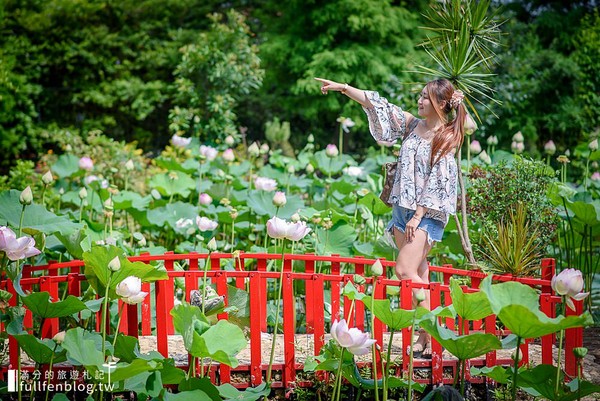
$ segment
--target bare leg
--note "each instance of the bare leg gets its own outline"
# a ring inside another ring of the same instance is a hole
[[[431,248],[427,240],[427,233],[422,230],[416,230],[414,239],[410,242],[406,242],[404,234],[395,228],[394,233],[399,252],[396,265],[396,274],[399,279],[410,279],[415,283],[429,284],[429,270],[426,258]],[[419,352],[424,351],[430,340],[429,335],[425,332],[421,332],[415,346],[414,350]],[[429,291],[425,291],[425,300],[418,305],[428,309],[430,308],[430,302]],[[417,306],[416,295],[419,290],[413,290],[413,308]]]

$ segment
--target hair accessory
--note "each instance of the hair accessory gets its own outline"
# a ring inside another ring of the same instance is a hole
[[[464,98],[464,93],[460,90],[455,90],[453,93],[449,103],[452,109],[457,109],[458,107],[462,102]]]

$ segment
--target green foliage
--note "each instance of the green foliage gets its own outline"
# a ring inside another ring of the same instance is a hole
[[[484,232],[481,239],[482,257],[491,271],[502,274],[506,273],[516,276],[532,276],[539,273],[539,260],[541,256],[541,249],[538,229],[529,227],[532,223],[526,218],[529,210],[523,203],[519,203],[515,210],[508,210],[508,219],[503,219],[497,226],[497,234]]]
[[[265,123],[265,137],[270,143],[272,148],[276,149],[281,148],[283,152],[283,154],[289,157],[294,157],[294,150],[289,141],[291,133],[290,130],[290,124],[288,121],[280,122],[277,117],[272,120]]]
[[[209,31],[201,33],[193,42],[181,48],[181,60],[174,71],[175,77],[174,90],[175,94],[174,103],[176,107],[170,111],[170,130],[178,134],[187,133],[198,135],[204,140],[224,139],[228,135],[239,136],[236,121],[235,107],[240,96],[247,95],[261,85],[264,71],[260,69],[260,60],[258,56],[258,48],[249,41],[251,33],[243,15],[230,9],[224,22],[224,15],[214,14],[209,17],[212,23]]]
[[[511,164],[504,162],[485,167],[473,167],[470,176],[471,186],[468,190],[468,205],[471,214],[489,237],[494,238],[498,236],[498,228],[508,211],[515,210],[519,204],[527,205],[528,209],[527,219],[531,232],[537,231],[539,235],[538,243],[543,251],[555,237],[558,218],[546,194],[551,184],[554,180],[552,170],[542,162],[530,161],[516,157]],[[484,246],[482,236],[473,236],[473,241],[476,253],[482,256],[488,251]]]
[[[488,101],[499,103],[492,95],[493,91],[489,84],[491,75],[489,71],[495,58],[495,51],[500,43],[500,23],[497,19],[498,10],[490,12],[491,0],[476,1],[453,0],[446,2],[441,2],[428,9],[424,15],[429,25],[425,28],[433,33],[423,45],[436,66],[435,70],[421,65],[417,66],[421,72],[434,78],[441,77],[448,79],[467,94],[466,101],[474,113],[478,115],[472,101],[474,100],[484,107],[489,108]]]

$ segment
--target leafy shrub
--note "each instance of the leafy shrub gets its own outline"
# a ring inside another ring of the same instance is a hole
[[[558,218],[547,196],[549,185],[555,180],[553,171],[543,163],[538,161],[532,161],[517,157],[511,164],[504,162],[487,167],[474,166],[470,174],[471,186],[468,191],[468,205],[470,213],[481,226],[481,231],[492,237],[497,237],[499,227],[508,212],[516,210],[518,205],[522,204],[527,206],[527,221],[532,232],[537,231],[539,237],[535,240],[544,251],[555,237],[556,227],[558,223]],[[480,259],[488,250],[483,245],[481,233],[473,233],[473,241],[476,254]]]

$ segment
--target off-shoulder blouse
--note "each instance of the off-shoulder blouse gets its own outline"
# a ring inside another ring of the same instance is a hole
[[[431,147],[431,141],[416,134],[413,129],[408,129],[405,116],[401,108],[390,103],[377,92],[371,91],[366,91],[366,97],[374,107],[362,107],[367,115],[371,134],[375,140],[389,142],[403,140],[398,159],[398,167],[389,201],[393,204],[416,211],[417,206],[425,207],[427,211],[424,217],[432,218],[447,223],[450,214],[456,214],[457,192],[457,167],[453,152],[449,152],[432,166],[430,165]],[[416,128],[416,123],[411,125]]]

